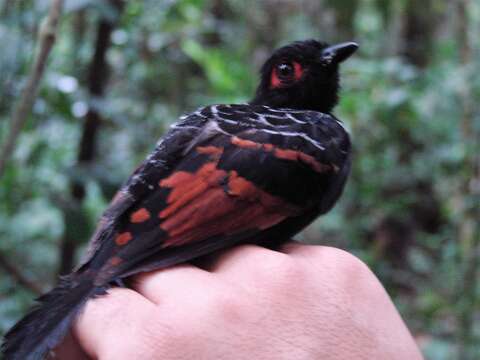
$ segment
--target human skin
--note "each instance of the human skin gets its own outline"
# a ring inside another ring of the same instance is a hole
[[[114,288],[105,296],[90,300],[75,325],[73,331],[56,352],[56,358],[73,360],[90,358],[103,360],[144,359],[178,360],[201,359],[277,359],[282,360],[329,359],[423,359],[412,337],[381,284],[364,263],[348,253],[331,247],[302,245],[290,242],[277,251],[251,245],[238,246],[194,265],[182,265],[137,276],[130,283],[130,288]]]

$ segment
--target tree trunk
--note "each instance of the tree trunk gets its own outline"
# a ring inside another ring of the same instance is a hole
[[[406,7],[405,22],[403,26],[404,34],[404,46],[402,54],[408,62],[421,68],[426,67],[431,57],[431,51],[433,43],[434,28],[435,22],[433,0],[428,0],[418,1],[412,0],[408,0]]]
[[[477,295],[479,291],[480,273],[480,226],[478,222],[480,218],[480,205],[478,200],[480,196],[479,186],[480,182],[480,154],[478,146],[480,137],[479,130],[475,128],[475,104],[470,83],[465,82],[459,95],[462,106],[462,117],[460,125],[460,130],[466,154],[461,174],[463,174],[463,180],[458,190],[458,197],[462,203],[462,209],[458,226],[459,256],[459,288],[457,292],[459,296],[456,303],[457,313],[457,322],[458,358],[468,360],[479,359],[480,351],[475,334],[474,326],[475,322],[474,315],[478,305]],[[458,0],[457,7],[457,20],[458,26],[457,30],[460,60],[463,71],[472,72],[472,66],[474,62],[472,58],[473,50],[472,45],[468,36],[471,24],[469,13],[471,6],[471,0]]]
[[[62,238],[60,246],[60,263],[58,273],[63,274],[70,272],[74,264],[75,253],[78,246],[84,241],[83,234],[85,233],[81,227],[87,225],[81,207],[82,202],[85,196],[85,182],[76,179],[71,182],[71,191],[72,201],[74,202],[73,209],[77,216],[72,216],[64,215],[67,230]],[[114,29],[116,24],[103,17],[99,19],[95,48],[89,69],[88,78],[88,91],[91,99],[97,100],[103,97],[108,75],[108,66],[106,60],[106,53],[111,44],[110,40],[111,34]],[[85,120],[81,137],[77,159],[77,164],[79,167],[86,168],[93,163],[96,157],[96,141],[100,125],[102,120],[101,115],[95,106],[90,105]],[[111,5],[118,11],[117,18],[119,19],[124,2],[120,0],[110,0]]]

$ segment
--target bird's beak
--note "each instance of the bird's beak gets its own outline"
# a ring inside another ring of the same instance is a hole
[[[324,49],[323,50],[320,57],[322,62],[328,64],[337,64],[342,62],[351,56],[358,48],[358,44],[354,42],[346,42],[330,46]]]

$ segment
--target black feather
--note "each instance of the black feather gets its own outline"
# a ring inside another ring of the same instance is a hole
[[[19,322],[5,335],[3,344],[1,350],[5,360],[38,360],[43,359],[45,355],[61,341],[68,331],[71,324],[82,307],[88,299],[96,295],[104,294],[106,292],[104,288],[94,287],[93,283],[89,277],[81,275],[78,280],[73,276],[63,278],[58,286],[37,299],[38,304]]]

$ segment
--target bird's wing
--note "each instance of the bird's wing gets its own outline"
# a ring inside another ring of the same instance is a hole
[[[202,137],[207,137],[208,131],[205,126],[208,122],[208,118],[200,113],[202,108],[193,113],[182,116],[178,122],[173,124],[168,132],[159,140],[154,149],[125,182],[115,195],[99,221],[96,230],[91,238],[86,252],[80,263],[79,268],[90,262],[93,256],[104,242],[108,242],[121,222],[123,216],[128,213],[132,206],[151,196],[155,191],[160,180],[172,172],[178,161],[197,138]]]
[[[119,277],[188,260],[247,239],[258,239],[269,230],[314,211],[317,216],[322,210],[323,198],[337,198],[340,193],[332,195],[334,178],[343,183],[345,175],[343,168],[348,164],[348,148],[343,155],[341,146],[349,146],[347,135],[333,119],[301,120],[301,116],[285,111],[277,111],[269,120],[267,107],[224,107],[207,107],[176,126],[149,158],[133,175],[111,205],[97,233],[93,248],[95,252],[85,266],[98,271],[98,282],[103,283]],[[327,121],[324,129],[317,121]]]

